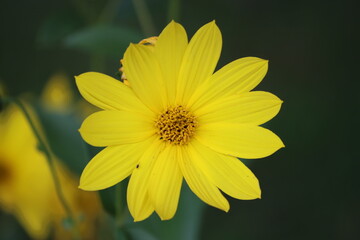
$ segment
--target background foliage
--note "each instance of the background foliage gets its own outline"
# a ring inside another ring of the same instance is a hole
[[[360,166],[357,150],[358,141],[356,125],[359,115],[358,77],[355,73],[358,63],[355,51],[355,41],[358,37],[359,24],[354,1],[346,1],[224,0],[194,0],[172,1],[150,0],[146,1],[155,28],[146,26],[150,21],[139,19],[134,4],[140,1],[122,0],[117,1],[83,0],[37,0],[33,1],[17,0],[1,0],[0,17],[0,80],[5,86],[8,94],[15,96],[30,92],[39,97],[45,84],[54,73],[63,72],[71,79],[71,86],[79,99],[72,76],[89,71],[100,71],[109,75],[116,76],[120,60],[128,44],[159,33],[172,16],[186,28],[190,37],[202,25],[215,19],[223,34],[223,49],[218,68],[239,57],[256,56],[270,60],[268,74],[257,89],[272,92],[284,100],[282,111],[267,126],[282,138],[286,147],[270,157],[246,162],[258,177],[262,187],[262,200],[242,201],[230,199],[231,209],[227,214],[203,204],[191,194],[183,193],[175,220],[161,223],[154,215],[150,220],[137,224],[130,224],[127,230],[118,234],[119,239],[125,234],[137,239],[342,239],[360,239],[360,209],[358,205],[360,201],[358,170]],[[39,113],[50,140],[66,140],[72,141],[53,142],[54,152],[62,153],[75,172],[80,173],[88,158],[86,154],[89,146],[83,145],[76,131],[81,121],[72,114],[57,116],[40,108]],[[0,212],[0,239],[27,239],[26,234],[11,216]],[[113,188],[102,192],[102,199],[112,198]],[[116,208],[109,203],[105,206],[110,213]],[[92,149],[92,155],[99,149]],[[169,238],[175,234],[178,238]]]

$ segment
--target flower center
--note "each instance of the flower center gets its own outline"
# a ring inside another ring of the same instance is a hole
[[[6,164],[5,165],[1,159],[0,158],[0,185],[7,182],[11,177],[12,173],[11,174],[11,170]]]
[[[197,125],[196,117],[186,109],[180,105],[181,106],[171,107],[167,108],[167,109],[159,114],[158,118],[155,122],[155,126],[157,129],[157,133],[160,137],[160,139],[171,144],[176,145],[183,145],[187,143],[191,138],[194,135]]]

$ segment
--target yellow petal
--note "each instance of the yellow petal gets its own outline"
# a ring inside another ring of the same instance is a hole
[[[129,82],[131,87],[140,100],[151,109],[155,112],[163,111],[166,101],[166,92],[165,92],[163,79],[159,64],[157,60],[156,56],[152,50],[147,46],[136,44],[130,44],[126,51],[124,55],[123,64],[124,68],[124,72]]]
[[[256,91],[254,92],[249,92],[221,98],[202,107],[194,113],[198,116],[200,124],[221,122],[234,123],[251,123],[249,124],[259,125],[264,123],[275,117],[280,110],[282,101],[279,98],[272,94],[267,92]]]
[[[214,20],[198,30],[189,43],[184,54],[179,74],[178,85],[177,103],[179,104],[186,103],[199,85],[212,75],[218,61],[221,52],[222,42],[221,33]]]
[[[145,152],[141,157],[139,162],[132,174],[128,186],[127,195],[127,199],[129,210],[135,221],[140,221],[145,219],[150,216],[153,211],[154,211],[154,207],[149,198],[148,191],[150,174],[151,174],[154,164],[162,148],[162,143],[158,141],[154,141],[153,143]]]
[[[269,61],[254,57],[245,57],[234,61],[226,65],[212,75],[210,79],[202,84],[197,90],[192,97],[189,104],[194,110],[202,106],[209,101],[211,101],[219,97],[223,97],[239,93],[249,92],[251,90],[259,84],[267,73],[268,66],[268,62]]]
[[[81,94],[87,101],[100,108],[107,110],[120,110],[135,111],[144,113],[148,113],[149,109],[145,107],[135,95],[131,89],[127,86],[121,82],[107,75],[95,72],[89,72],[80,75],[76,77],[76,83]]]
[[[140,115],[135,113],[122,111],[100,111],[91,115],[85,119],[81,126],[80,131],[82,138],[88,143],[94,146],[107,146],[139,142],[154,134],[154,129],[152,121],[147,119]]]
[[[43,209],[46,206],[38,204],[31,204],[25,201],[22,205],[16,206],[14,214],[17,216],[19,221],[23,226],[31,237],[35,239],[46,239],[49,232],[50,226],[49,222],[51,218],[50,214],[45,212]],[[39,196],[44,198],[44,195]]]
[[[156,54],[159,61],[160,67],[163,74],[164,82],[170,104],[175,104],[176,87],[178,75],[183,56],[188,43],[187,35],[183,27],[179,24],[173,21],[167,25],[167,26],[162,32],[159,37],[155,47]]]
[[[266,157],[272,154],[284,146],[284,145],[279,137],[269,130],[258,126],[237,124],[216,123],[212,124],[199,125],[195,136],[201,143],[220,153],[226,154],[245,159],[253,159]]]
[[[256,177],[241,161],[234,157],[218,153],[210,149],[197,141],[193,141],[190,145],[189,149],[192,156],[196,156],[196,163],[198,167],[202,169],[205,174],[212,180],[214,184],[224,192],[234,198],[246,200],[260,198],[261,194],[259,183]]]
[[[182,175],[179,166],[178,167],[177,151],[176,147],[171,147],[169,146],[160,154],[155,164],[150,178],[149,193],[150,198],[156,211],[162,220],[166,220],[171,219],[174,215],[177,209],[180,193],[182,182]]]
[[[178,150],[178,155],[179,165],[183,175],[188,185],[193,192],[203,201],[210,205],[225,211],[227,212],[229,209],[229,204],[217,187],[212,182],[203,172],[201,168],[200,170],[194,163],[195,159],[191,159],[195,156],[191,156],[190,159],[188,146],[185,146]]]
[[[124,179],[130,175],[135,168],[142,154],[141,149],[146,149],[150,145],[149,140],[138,143],[110,146],[106,148],[99,153],[88,163],[83,172],[80,179],[80,184],[79,188],[90,191],[99,190],[110,187],[116,184]]]

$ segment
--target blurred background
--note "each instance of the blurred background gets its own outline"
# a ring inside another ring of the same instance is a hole
[[[65,0],[61,1],[49,0],[0,0],[0,82],[5,95],[29,98],[55,154],[74,176],[78,177],[89,158],[100,150],[84,145],[77,131],[82,119],[95,110],[82,101],[76,88],[73,76],[89,71],[97,71],[119,78],[119,62],[129,42],[137,42],[144,38],[158,35],[171,19],[175,19],[185,27],[190,38],[200,26],[214,19],[223,33],[223,50],[217,69],[240,57],[251,56],[269,59],[269,72],[257,89],[271,92],[283,99],[284,103],[279,115],[265,125],[282,138],[286,147],[269,157],[245,162],[260,180],[262,191],[262,200],[241,201],[228,198],[231,206],[230,213],[225,213],[205,205],[184,187],[176,217],[172,221],[162,222],[155,216],[143,222],[133,224],[128,215],[121,226],[121,232],[113,234],[118,239],[227,239],[231,240],[286,239],[360,239],[360,207],[359,154],[355,151],[359,143],[356,127],[359,115],[358,75],[354,73],[358,67],[356,49],[359,38],[358,12],[354,1],[223,0],[219,1],[206,0]],[[19,220],[7,211],[0,210],[0,239],[32,239]],[[116,224],[112,199],[117,192],[112,188],[101,192],[100,197],[103,207],[102,220],[97,220],[96,226]],[[95,232],[91,239],[114,239],[95,237],[102,235]]]

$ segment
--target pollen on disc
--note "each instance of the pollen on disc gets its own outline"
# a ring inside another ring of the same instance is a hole
[[[171,144],[176,145],[183,145],[187,143],[193,136],[195,132],[196,128],[198,124],[195,116],[191,112],[187,110],[182,106],[177,106],[175,107],[170,107],[160,113],[155,123],[155,127],[157,128],[157,134],[159,135],[160,139]]]

